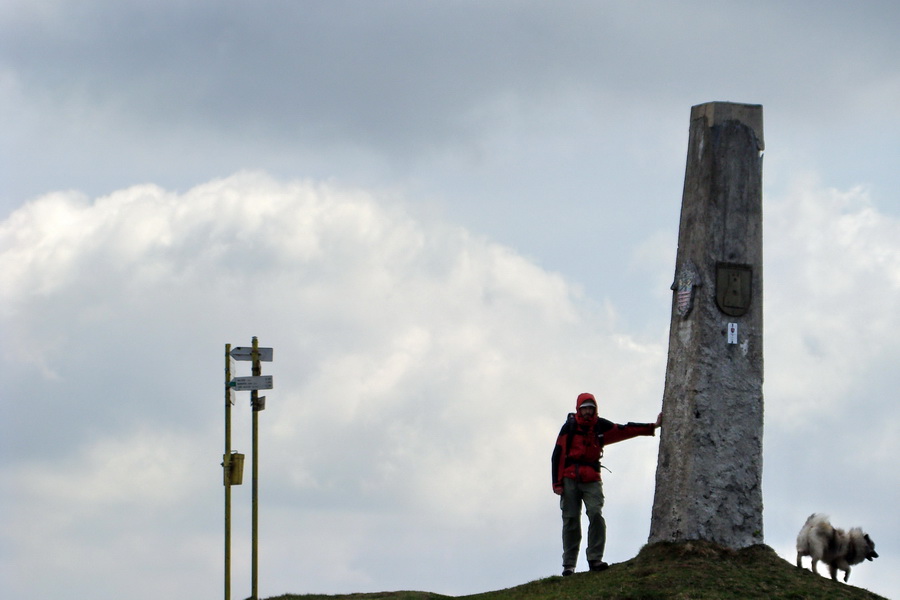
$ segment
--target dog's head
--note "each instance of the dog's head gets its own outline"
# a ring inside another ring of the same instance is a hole
[[[864,538],[866,545],[866,549],[865,558],[870,561],[879,556],[875,550],[875,545],[871,538],[865,533]]]

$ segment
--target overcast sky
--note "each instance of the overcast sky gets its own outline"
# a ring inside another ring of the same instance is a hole
[[[559,501],[550,488],[549,459],[555,437],[580,392],[596,393],[602,415],[617,422],[652,421],[660,410],[690,106],[715,100],[764,105],[765,400],[765,542],[793,563],[795,535],[810,512],[827,512],[839,527],[861,526],[875,539],[881,558],[854,568],[850,582],[891,598],[900,587],[900,471],[900,369],[900,60],[900,6],[894,0],[790,2],[222,1],[4,0],[0,5],[0,436],[0,592],[5,598],[219,599],[223,592],[223,373],[225,343],[274,347],[274,361],[262,369],[276,380],[260,418],[260,596],[415,589],[455,595],[502,589],[561,572]],[[631,559],[647,541],[659,438],[639,438],[607,449],[604,473],[609,563]],[[250,592],[250,394],[241,392],[234,407],[234,448],[248,455],[245,485],[234,488],[233,597]]]

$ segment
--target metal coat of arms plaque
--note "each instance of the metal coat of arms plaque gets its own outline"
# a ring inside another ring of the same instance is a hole
[[[693,306],[694,289],[702,284],[699,272],[693,262],[688,262],[679,268],[671,288],[675,293],[675,310],[677,314],[684,318],[689,314]]]
[[[716,299],[717,305],[722,312],[730,316],[742,316],[749,310],[751,299],[752,269],[750,265],[726,263],[718,263],[716,270]]]

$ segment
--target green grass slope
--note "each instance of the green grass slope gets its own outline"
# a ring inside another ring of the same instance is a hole
[[[778,600],[885,600],[883,597],[863,589],[814,574],[807,568],[801,569],[781,558],[768,546],[761,545],[735,551],[704,542],[652,544],[644,547],[637,557],[625,562],[611,565],[607,571],[597,573],[583,572],[567,578],[555,576],[507,589],[461,597],[473,600],[741,600],[755,599]],[[425,592],[400,591],[336,596],[314,595],[282,595],[268,600],[438,600],[452,597]]]

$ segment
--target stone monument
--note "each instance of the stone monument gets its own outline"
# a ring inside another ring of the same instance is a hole
[[[735,549],[763,542],[762,493],[763,376],[762,169],[763,134],[761,105],[714,102],[692,107],[674,283],[661,435],[649,542],[707,540]]]

